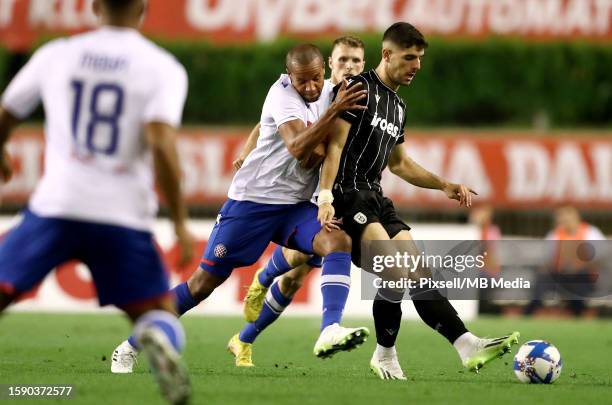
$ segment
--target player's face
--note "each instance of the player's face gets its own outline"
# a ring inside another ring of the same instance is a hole
[[[409,48],[402,48],[392,44],[391,46],[383,50],[383,57],[385,58],[388,77],[395,83],[399,85],[409,85],[418,71],[420,70],[422,57],[424,56],[424,49],[413,46]]]
[[[317,59],[307,65],[299,65],[293,64],[290,68],[289,73],[292,85],[306,102],[313,102],[317,101],[321,94],[323,88],[325,71],[323,60]]]
[[[331,80],[333,84],[338,84],[347,77],[357,75],[363,72],[365,63],[364,56],[364,49],[352,47],[344,44],[339,44],[335,46],[329,59],[329,66],[331,70]]]

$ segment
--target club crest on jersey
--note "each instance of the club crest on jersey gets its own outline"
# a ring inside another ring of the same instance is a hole
[[[384,132],[388,134],[397,139],[399,135],[399,127],[389,122],[385,119],[378,117],[378,114],[375,114],[370,124],[371,126],[380,128]]]
[[[226,246],[223,244],[220,243],[216,245],[214,249],[214,256],[218,258],[222,258],[226,256],[228,252]]]
[[[355,214],[353,218],[357,223],[362,225],[366,223],[367,221],[367,216],[361,212],[359,212]]]
[[[378,103],[380,99],[380,97],[377,93],[377,95],[375,95],[376,103]]]

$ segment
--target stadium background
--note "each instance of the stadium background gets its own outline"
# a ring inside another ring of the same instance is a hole
[[[151,0],[143,31],[173,53],[185,66],[191,79],[179,144],[187,197],[193,218],[213,218],[224,198],[233,174],[231,162],[236,157],[252,125],[257,122],[268,87],[282,71],[285,51],[299,41],[313,41],[329,56],[332,38],[352,32],[366,42],[366,69],[375,67],[379,59],[381,31],[396,20],[408,20],[424,31],[431,43],[416,81],[399,92],[407,100],[407,146],[410,156],[427,168],[457,182],[464,182],[479,192],[475,204],[492,206],[503,236],[541,238],[552,226],[553,208],[570,203],[580,208],[585,219],[612,235],[612,90],[611,3],[593,0],[374,1],[256,0],[184,0],[172,2]],[[0,0],[0,85],[2,89],[38,45],[55,36],[91,29],[97,23],[87,1],[18,1]],[[432,238],[450,239],[477,238],[481,235],[467,223],[468,210],[457,208],[440,193],[415,188],[387,174],[383,185],[406,221]],[[6,230],[14,214],[24,205],[42,172],[43,147],[40,111],[31,121],[19,128],[9,146],[17,170],[12,181],[0,187],[1,211],[6,215],[0,223],[0,230]],[[17,307],[38,309],[69,309],[75,301],[95,308],[94,292],[87,274],[80,266],[70,262],[46,281],[54,285],[32,293],[33,299]],[[235,275],[236,282],[224,287],[219,307],[230,314],[235,312],[256,265]],[[166,225],[159,223],[158,239],[176,281],[187,277],[192,269],[173,268],[173,243]],[[316,275],[298,297],[303,313],[317,313]],[[204,246],[211,221],[196,224],[200,246]],[[47,288],[57,292],[44,299]],[[442,223],[448,230],[435,232]]]

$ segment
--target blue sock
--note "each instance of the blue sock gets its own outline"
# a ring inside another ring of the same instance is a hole
[[[272,283],[272,285],[267,294],[261,311],[259,316],[255,322],[246,324],[240,333],[239,337],[242,342],[249,343],[253,343],[257,337],[262,331],[276,320],[290,303],[293,297],[285,297],[280,290],[278,282]]]
[[[263,271],[259,275],[259,281],[263,287],[269,288],[275,278],[285,273],[291,269],[290,265],[288,264],[283,255],[281,246],[278,245]]]
[[[307,265],[311,267],[312,268],[318,268],[322,267],[322,259],[320,256],[316,255],[312,255],[308,261],[307,260]]]
[[[179,317],[180,316],[198,304],[193,298],[188,288],[187,282],[178,285],[170,291],[174,292],[176,302],[176,306]],[[133,334],[127,340],[132,347],[139,349],[138,343]]]
[[[186,312],[199,304],[195,301],[190,292],[188,286],[187,282],[178,285],[170,291],[174,292],[176,299],[176,306],[177,312],[180,317],[182,315]]]
[[[342,252],[335,252],[324,257],[321,281],[321,289],[323,300],[323,312],[321,330],[334,323],[340,323],[350,288],[350,277],[351,257],[350,253]]]
[[[138,319],[135,325],[133,334],[136,338],[135,342],[137,343],[139,337],[145,329],[153,327],[162,332],[168,339],[177,352],[182,352],[185,345],[185,336],[183,328],[177,317],[173,314],[169,312],[161,310],[152,310],[147,312]]]

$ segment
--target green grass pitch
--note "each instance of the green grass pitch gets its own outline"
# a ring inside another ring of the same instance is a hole
[[[532,339],[547,339],[558,347],[564,359],[564,370],[558,381],[549,386],[523,385],[512,375],[512,354],[491,363],[477,375],[463,370],[454,349],[442,338],[419,321],[403,322],[398,345],[399,358],[409,381],[380,381],[370,373],[368,365],[375,343],[373,335],[363,347],[350,353],[340,353],[330,360],[319,360],[311,354],[318,331],[318,320],[314,318],[282,318],[262,335],[254,347],[255,369],[237,369],[225,348],[227,341],[242,325],[240,318],[187,316],[183,319],[188,339],[185,357],[191,376],[194,391],[193,404],[399,404],[422,403],[484,404],[488,403],[583,404],[611,401],[612,377],[612,322],[606,321],[483,318],[469,323],[470,329],[477,334],[498,335],[514,330],[522,332],[521,342]],[[129,331],[128,322],[119,315],[68,315],[11,313],[0,319],[1,352],[0,384],[73,384],[77,395],[71,400],[22,401],[22,403],[129,404],[162,404],[143,357],[133,375],[114,375],[110,373],[110,356],[114,347],[124,339]],[[371,320],[346,319],[345,325],[366,325],[374,332]]]

